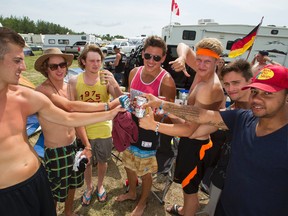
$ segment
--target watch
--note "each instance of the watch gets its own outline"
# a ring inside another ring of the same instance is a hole
[[[104,110],[106,111],[110,110],[109,105],[110,104],[106,103],[104,105]]]

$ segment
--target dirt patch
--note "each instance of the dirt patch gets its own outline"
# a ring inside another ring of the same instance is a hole
[[[112,160],[109,162],[107,174],[105,178],[104,185],[106,190],[108,194],[108,201],[105,203],[99,203],[95,195],[92,197],[91,204],[87,207],[82,207],[81,202],[81,197],[85,189],[85,185],[82,187],[76,190],[74,205],[75,211],[80,214],[90,216],[124,216],[129,215],[136,205],[137,201],[116,202],[115,199],[118,195],[125,193],[126,188],[124,186],[126,178],[126,173],[123,166],[121,161],[114,156],[112,156]],[[181,186],[178,184],[173,183],[170,188],[165,198],[165,203],[161,204],[159,200],[151,193],[150,195],[148,204],[143,216],[161,216],[170,215],[165,210],[166,207],[171,205],[175,203],[179,204],[183,204],[183,198]],[[156,177],[155,175],[154,186],[152,190],[156,192],[160,196],[162,195],[161,192],[157,192],[157,188],[161,190],[165,185],[162,183],[157,183]],[[199,196],[201,208],[206,204],[208,200],[206,195],[200,192]],[[58,204],[58,213],[60,216],[64,216],[63,212],[64,208],[64,204]],[[93,182],[97,183],[97,169],[93,166]],[[113,153],[121,158],[121,154],[113,151]],[[138,191],[138,198],[141,190],[139,186]],[[162,175],[160,181],[165,180],[165,179]]]

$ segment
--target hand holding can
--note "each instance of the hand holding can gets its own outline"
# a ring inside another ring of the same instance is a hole
[[[107,85],[108,83],[109,82],[105,79],[106,75],[104,70],[102,70],[99,72],[100,80],[100,84],[103,85]]]
[[[139,118],[143,118],[145,115],[146,110],[147,109],[143,108],[143,104],[147,103],[147,99],[145,97],[139,96],[134,97],[136,98],[135,116]]]

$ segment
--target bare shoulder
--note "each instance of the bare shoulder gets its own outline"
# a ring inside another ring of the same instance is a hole
[[[18,86],[14,85],[13,86],[9,86],[9,96],[10,102],[14,104],[18,104],[18,108],[19,107],[30,115],[38,111],[41,106],[45,103],[46,103],[48,98],[46,96],[39,92],[29,88],[17,85]]]

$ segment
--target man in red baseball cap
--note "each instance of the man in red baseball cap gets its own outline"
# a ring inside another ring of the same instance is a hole
[[[252,82],[251,84],[246,86],[241,89],[243,90],[249,88],[257,88],[264,91],[271,92],[277,92],[281,90],[286,89],[288,88],[288,69],[282,66],[278,65],[267,65],[257,74],[253,77]]]
[[[215,131],[219,128],[228,129],[232,132],[231,151],[231,157],[227,169],[225,185],[214,216],[243,215],[247,216],[258,215],[287,215],[288,209],[288,201],[287,197],[288,189],[287,185],[288,179],[288,74],[288,69],[280,65],[268,65],[262,69],[254,77],[251,84],[248,85],[241,89],[251,89],[251,93],[249,99],[251,110],[241,110],[215,111],[202,109],[198,107],[173,104],[166,101],[162,101],[151,95],[145,95],[149,102],[144,106],[159,107],[162,103],[162,109],[187,121],[191,121],[200,124],[207,124],[215,127]],[[160,123],[158,130],[162,131]]]

